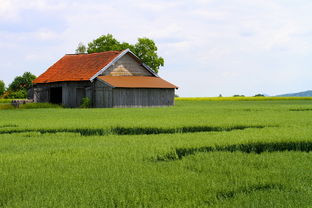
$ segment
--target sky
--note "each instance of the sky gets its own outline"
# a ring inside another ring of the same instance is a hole
[[[165,59],[165,66],[160,68],[159,75],[179,87],[177,94],[182,97],[196,97],[231,96],[238,94],[250,96],[260,93],[272,95],[303,91],[312,89],[312,0],[306,0],[156,0],[110,0],[0,0],[0,79],[8,85],[14,78],[28,71],[38,76],[65,54],[74,52],[79,42],[86,44],[102,35],[110,33],[119,41],[134,44],[139,37],[146,37],[154,40],[158,48],[158,55]]]

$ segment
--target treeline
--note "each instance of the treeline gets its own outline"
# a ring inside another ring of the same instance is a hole
[[[27,98],[28,94],[28,90],[32,87],[32,82],[36,77],[36,76],[29,72],[25,72],[22,76],[18,76],[11,82],[7,88],[2,80],[0,80],[0,98],[9,99],[22,99]]]

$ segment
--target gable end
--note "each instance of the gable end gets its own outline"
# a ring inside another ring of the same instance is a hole
[[[99,71],[89,79],[91,80],[89,81],[93,82],[95,78],[99,76],[104,74],[105,72],[106,71],[119,61],[119,60],[127,54],[129,54],[128,53],[132,55],[134,59],[136,59],[137,62],[141,63],[140,59],[132,52],[131,53],[130,49],[126,49],[121,53],[114,59],[108,64]],[[146,65],[147,64],[142,63],[141,66],[154,76],[157,77],[159,77],[151,68]],[[127,75],[132,75],[130,74],[124,74]],[[126,73],[128,72],[123,71]],[[122,70],[124,69],[119,69]]]

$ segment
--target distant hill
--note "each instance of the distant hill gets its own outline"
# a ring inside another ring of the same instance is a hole
[[[307,91],[295,93],[284,94],[280,95],[276,95],[275,97],[312,97],[312,90],[309,90]]]

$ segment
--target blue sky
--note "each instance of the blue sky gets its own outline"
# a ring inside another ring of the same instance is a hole
[[[135,0],[130,1],[80,0],[0,0],[0,80],[4,80],[7,85],[17,76],[28,70],[38,76],[66,53],[73,53],[79,42],[87,43],[103,34],[112,33],[118,40],[135,43],[138,37],[148,37],[155,41],[159,50],[159,55],[165,58],[165,66],[160,69],[160,76],[181,87],[176,94],[189,97],[200,96],[231,96],[235,94],[253,95],[257,93],[264,93],[272,95],[308,90],[312,89],[312,0],[270,0],[266,1],[258,0],[159,0],[155,1]]]

